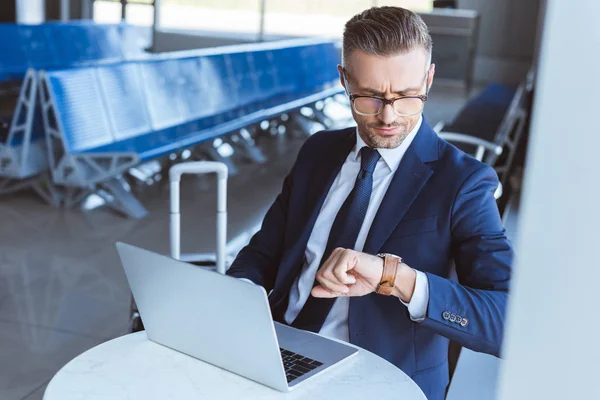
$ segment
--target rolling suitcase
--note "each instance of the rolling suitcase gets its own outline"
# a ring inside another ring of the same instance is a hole
[[[227,188],[228,170],[226,165],[220,162],[203,161],[178,164],[172,167],[169,172],[170,188],[170,254],[172,258],[205,267],[216,266],[216,271],[225,275],[228,260],[226,252],[227,220]],[[181,177],[185,174],[201,175],[216,172],[218,181],[217,186],[217,202],[216,253],[199,253],[181,254],[181,223],[180,190]],[[132,297],[130,309],[130,332],[137,332],[145,329]]]

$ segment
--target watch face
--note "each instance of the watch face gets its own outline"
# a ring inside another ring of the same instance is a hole
[[[398,256],[393,254],[387,253],[380,253],[376,255],[379,257],[384,258],[386,257],[384,256],[388,256],[396,258],[402,258]]]

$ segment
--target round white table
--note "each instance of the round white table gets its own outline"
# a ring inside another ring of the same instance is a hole
[[[44,394],[43,400],[113,400],[158,399],[162,400],[195,399],[284,399],[288,400],[295,399],[379,399],[427,400],[418,386],[402,371],[380,357],[361,348],[357,355],[326,372],[311,379],[289,393],[282,393],[150,341],[144,331],[114,339],[93,348],[78,356],[62,368],[51,380]]]

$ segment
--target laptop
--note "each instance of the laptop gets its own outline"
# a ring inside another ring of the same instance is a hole
[[[325,372],[329,373],[332,367],[356,354],[358,350],[354,347],[305,331],[299,330],[273,321],[265,289],[261,286],[224,275],[123,243],[116,244],[128,282],[150,340],[198,359],[283,392],[291,391],[315,376]]]

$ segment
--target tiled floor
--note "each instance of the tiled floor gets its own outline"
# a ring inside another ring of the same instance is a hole
[[[106,209],[98,209],[88,213],[50,208],[29,192],[0,199],[0,400],[41,399],[46,385],[58,369],[74,357],[97,344],[126,333],[128,325],[130,293],[114,247],[115,241],[123,241],[163,253],[168,253],[168,193],[166,183],[142,191],[139,197],[150,212],[150,216],[140,221],[126,219]],[[264,166],[239,163],[240,174],[229,179],[229,238],[233,237],[257,225],[280,188],[282,180],[294,161],[301,140],[289,137],[267,138],[259,144],[270,160]],[[188,177],[183,183],[182,198],[184,252],[209,251],[215,247],[214,233],[216,200],[211,190],[213,183]],[[450,119],[465,102],[463,92],[450,90],[434,90],[425,114],[432,125],[441,119]]]

